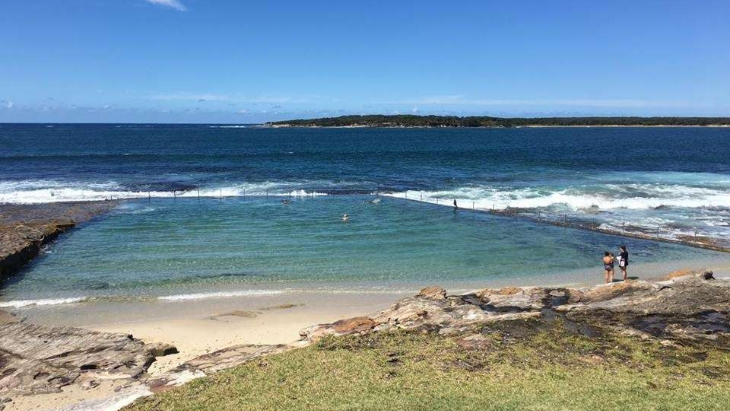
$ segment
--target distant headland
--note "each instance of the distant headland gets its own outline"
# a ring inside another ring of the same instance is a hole
[[[465,117],[449,116],[388,115],[351,115],[337,117],[289,120],[266,123],[266,126],[275,127],[423,127],[431,128],[444,127],[495,128],[530,127],[609,127],[613,126],[650,127],[659,127],[663,126],[680,127],[700,126],[713,127],[730,127],[730,117],[557,117],[523,118],[504,118],[484,116],[469,116]]]

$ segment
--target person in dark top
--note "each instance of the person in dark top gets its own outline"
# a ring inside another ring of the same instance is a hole
[[[629,254],[625,245],[620,246],[619,263],[619,267],[621,271],[624,281],[627,280],[628,276],[627,272],[627,268],[629,264]]]

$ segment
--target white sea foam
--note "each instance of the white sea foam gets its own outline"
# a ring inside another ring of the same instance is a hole
[[[76,297],[72,298],[47,299],[27,300],[15,300],[4,302],[0,302],[0,308],[21,308],[31,306],[44,306],[57,305],[79,303],[85,301],[87,297]]]
[[[514,187],[494,185],[466,186],[444,191],[411,191],[386,194],[393,197],[453,207],[455,200],[460,208],[483,210],[504,210],[508,208],[528,209],[537,210],[530,215],[549,220],[565,216],[585,220],[590,219],[601,227],[622,231],[626,225],[642,228],[645,233],[661,233],[661,237],[670,238],[689,235],[703,235],[719,239],[730,238],[728,211],[730,207],[730,178],[723,175],[704,173],[610,173],[600,178],[593,176],[572,184]]]
[[[115,182],[96,183],[78,182],[69,182],[49,180],[27,180],[18,182],[0,181],[0,203],[21,204],[32,204],[77,201],[99,201],[117,199],[169,198],[178,197],[187,198],[202,197],[211,198],[253,196],[307,197],[328,195],[326,193],[306,188],[320,185],[315,182],[273,182],[245,183],[223,186],[212,186],[182,191],[130,191]],[[320,186],[327,187],[332,185],[324,181]]]
[[[252,126],[242,125],[210,125],[209,128],[218,128],[227,129],[233,128],[231,129],[245,128],[249,128]]]
[[[575,210],[586,209],[596,206],[603,210],[625,209],[636,210],[646,210],[661,207],[699,208],[730,206],[730,190],[694,187],[681,185],[667,186],[651,186],[631,184],[626,186],[607,185],[603,187],[603,191],[596,191],[596,187],[585,187],[558,189],[536,188],[525,188],[511,189],[488,187],[466,187],[448,191],[410,191],[388,194],[394,197],[440,204],[446,206],[452,206],[455,199],[461,207],[500,210],[508,208],[546,208],[556,206],[564,206]]]
[[[153,296],[111,296],[79,297],[48,299],[13,300],[0,302],[0,308],[22,308],[38,306],[49,306],[80,303],[85,302],[93,303],[97,302],[129,302],[160,301],[174,302],[179,301],[189,301],[211,299],[242,297],[250,297],[276,295],[288,292],[288,290],[241,290],[236,291],[209,292],[171,295],[155,297]]]
[[[285,293],[287,291],[281,290],[244,290],[240,291],[220,292],[197,293],[161,296],[157,299],[164,301],[181,301],[198,300],[218,298],[246,297],[251,296],[259,296],[276,295]]]

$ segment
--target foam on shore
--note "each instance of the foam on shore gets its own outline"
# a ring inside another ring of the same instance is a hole
[[[165,301],[177,301],[200,300],[218,298],[247,297],[245,296],[264,296],[282,294],[286,292],[285,290],[245,290],[241,291],[221,292],[200,293],[182,294],[157,297],[158,300]]]
[[[240,290],[242,291],[218,292],[208,292],[185,294],[181,294],[162,296],[89,296],[51,299],[39,299],[13,300],[5,302],[0,302],[0,308],[21,308],[37,306],[52,306],[85,303],[108,302],[133,302],[156,301],[171,302],[225,298],[246,297],[266,296],[282,294],[288,292],[287,290]]]
[[[76,297],[72,298],[47,299],[27,300],[16,300],[5,302],[0,302],[0,308],[21,308],[31,306],[44,306],[57,305],[79,303],[85,301],[87,297]]]

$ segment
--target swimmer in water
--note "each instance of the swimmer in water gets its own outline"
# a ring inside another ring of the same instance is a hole
[[[349,216],[347,214],[343,214],[342,219],[343,222],[345,222],[349,221]]]
[[[282,204],[287,205],[291,203],[291,200],[286,199],[281,201]]]

